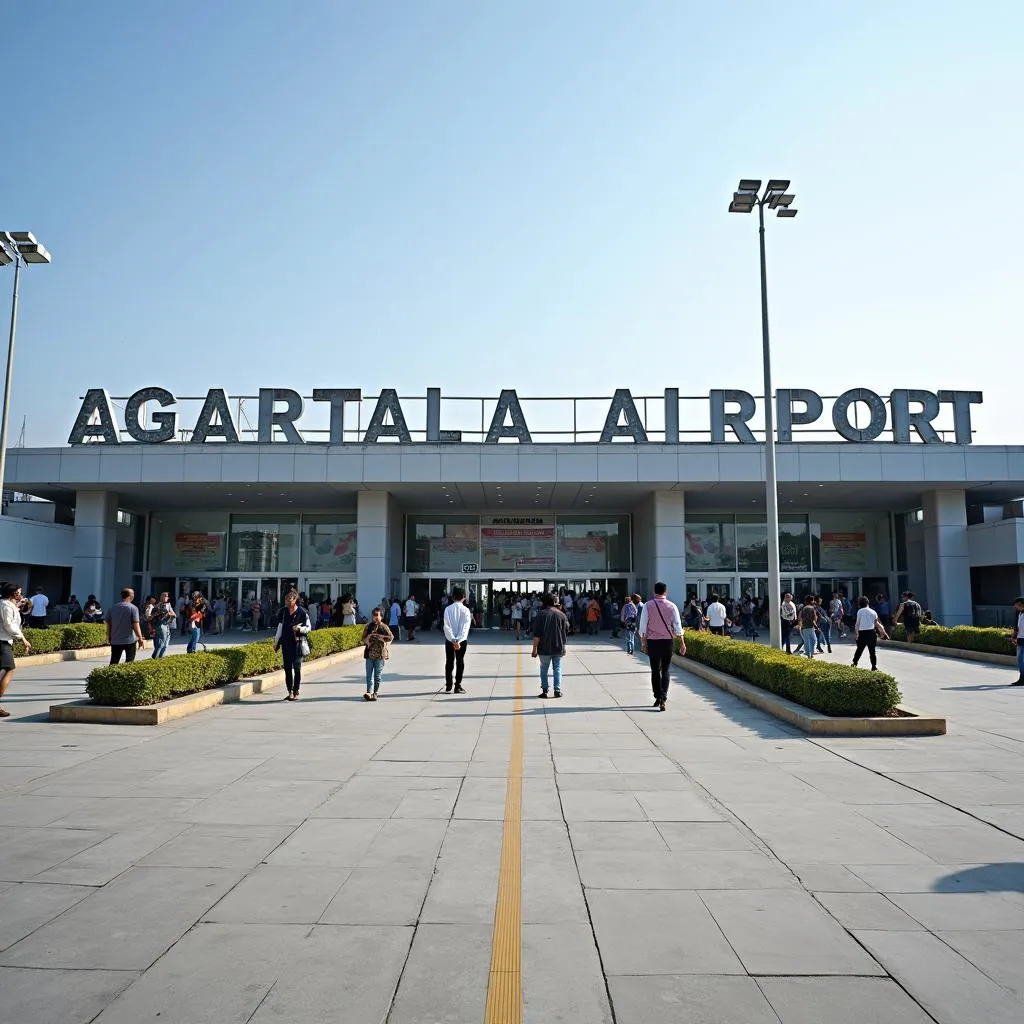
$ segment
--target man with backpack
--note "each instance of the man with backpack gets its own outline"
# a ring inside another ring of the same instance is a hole
[[[901,601],[894,618],[895,623],[902,622],[905,628],[907,643],[914,643],[918,641],[921,626],[922,612],[921,605],[915,600],[912,592],[906,591],[901,596]]]

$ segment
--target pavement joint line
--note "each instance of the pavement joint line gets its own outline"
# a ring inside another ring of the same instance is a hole
[[[515,694],[498,887],[492,941],[484,1024],[523,1024],[522,965],[522,821],[523,755],[524,747],[522,649],[516,649]]]

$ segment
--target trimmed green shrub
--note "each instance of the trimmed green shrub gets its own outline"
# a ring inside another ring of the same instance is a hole
[[[113,706],[134,706],[152,704],[178,696],[211,688],[246,677],[268,673],[282,666],[281,654],[274,651],[273,641],[267,639],[236,647],[215,647],[203,654],[177,654],[158,659],[147,658],[128,664],[94,668],[87,678],[86,690],[95,703]],[[363,626],[348,626],[317,630],[309,635],[311,653],[307,660],[312,660],[360,646]]]
[[[107,635],[106,626],[101,623],[78,623],[52,628],[62,633],[61,650],[75,650],[99,647],[107,645]]]
[[[813,710],[832,716],[883,716],[889,714],[902,699],[896,680],[890,675],[793,655],[766,646],[703,633],[690,633],[686,632],[687,657],[738,677]]]
[[[92,670],[87,678],[86,687],[89,696],[97,703],[105,705],[126,706],[146,705],[221,685],[231,680],[228,660],[209,654],[177,655],[159,659],[146,659],[128,664],[98,667]]]
[[[1016,646],[1010,638],[1010,632],[1007,628],[960,626],[953,627],[931,626],[922,626],[918,642],[925,645],[1012,656],[1016,655]],[[906,642],[906,630],[902,624],[898,624],[889,632],[892,640]]]
[[[50,653],[61,649],[62,631],[58,626],[53,628],[25,628],[22,632],[31,645],[31,649],[28,653],[32,655]],[[14,642],[14,652],[16,657],[25,656],[26,650],[20,642]]]

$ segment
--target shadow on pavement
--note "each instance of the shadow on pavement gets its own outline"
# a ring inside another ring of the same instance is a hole
[[[959,892],[1024,892],[1024,863],[1016,862],[1006,862],[978,866],[957,871],[938,880],[933,887],[934,891],[942,893]]]

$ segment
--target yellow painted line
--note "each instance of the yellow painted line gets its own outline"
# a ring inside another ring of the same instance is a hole
[[[513,705],[512,730],[498,890],[492,940],[492,949],[484,1024],[522,1024],[523,1014],[521,946],[522,932],[522,858],[521,854],[523,767],[523,685],[521,649],[517,649],[516,666],[515,700]]]

